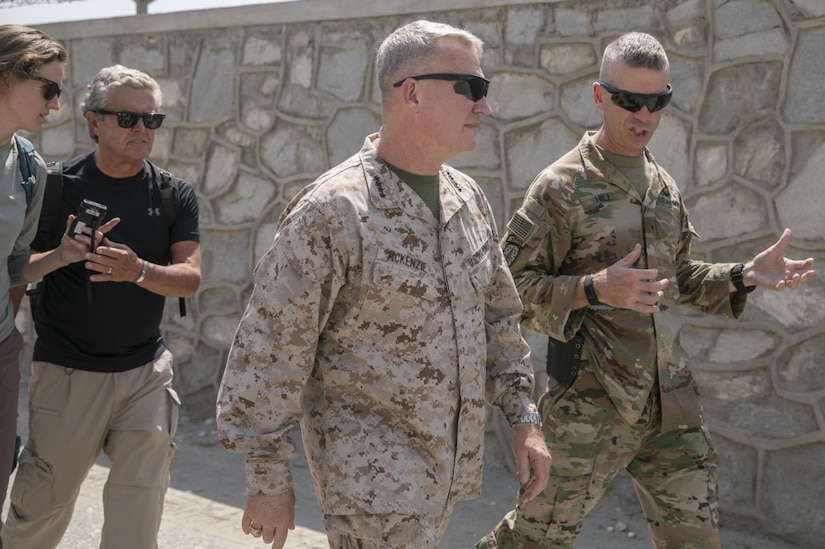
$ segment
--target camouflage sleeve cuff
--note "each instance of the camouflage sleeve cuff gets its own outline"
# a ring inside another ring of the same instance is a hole
[[[747,301],[748,293],[734,292],[730,294],[730,303],[731,313],[734,318],[739,318],[743,312]]]
[[[288,462],[275,461],[271,458],[263,458],[247,454],[245,462],[247,495],[272,495],[281,493],[292,488],[292,477]]]
[[[521,393],[519,405],[503,406],[501,409],[506,419],[511,426],[521,418],[529,414],[538,412],[537,407],[533,401],[526,394]]]

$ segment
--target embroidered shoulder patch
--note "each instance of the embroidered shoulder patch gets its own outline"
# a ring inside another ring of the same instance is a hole
[[[519,254],[523,247],[522,245],[512,241],[508,240],[503,247],[502,252],[504,259],[508,266],[512,265]]]

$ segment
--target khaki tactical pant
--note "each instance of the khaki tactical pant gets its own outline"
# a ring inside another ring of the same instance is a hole
[[[503,549],[573,549],[586,515],[592,510],[616,475],[624,468],[630,473],[648,523],[651,538],[656,548],[715,549],[720,547],[718,528],[717,459],[704,426],[666,432],[661,429],[661,416],[658,390],[653,391],[641,420],[633,426],[624,422],[601,385],[590,371],[584,368],[569,390],[556,385],[541,398],[539,406],[544,424],[543,430],[552,458],[550,482],[540,496],[506,515],[493,532],[478,542],[477,549],[496,547]]]
[[[69,523],[80,486],[102,450],[112,462],[104,492],[104,522],[101,535],[101,549],[156,549],[164,498],[169,482],[169,466],[174,450],[173,438],[177,423],[179,400],[172,387],[172,354],[166,350],[158,359],[135,369],[117,373],[103,373],[78,370],[43,362],[33,362],[29,392],[29,435],[10,496],[10,509],[2,533],[3,547],[19,549],[50,549],[58,545]]]

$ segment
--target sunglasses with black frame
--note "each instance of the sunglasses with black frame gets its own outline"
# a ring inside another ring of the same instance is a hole
[[[456,94],[462,95],[470,99],[474,102],[478,102],[487,95],[489,87],[490,80],[473,74],[453,73],[433,73],[406,77],[393,84],[393,87],[398,88],[408,79],[421,80],[432,79],[450,81],[455,81],[454,90]]]
[[[113,111],[100,109],[90,111],[102,115],[113,115],[117,117],[117,123],[119,127],[127,129],[136,127],[138,120],[142,120],[145,127],[150,130],[158,129],[167,115],[162,113],[139,113],[128,111]]]
[[[42,89],[43,96],[46,101],[50,101],[56,97],[59,98],[63,90],[57,83],[47,78],[35,75],[28,75],[29,79],[38,81],[44,83],[45,85]]]
[[[649,112],[653,113],[664,108],[670,103],[673,91],[671,84],[668,83],[665,91],[655,94],[643,94],[630,92],[613,87],[601,81],[597,83],[611,95],[612,102],[619,107],[630,112],[637,112],[646,106]]]

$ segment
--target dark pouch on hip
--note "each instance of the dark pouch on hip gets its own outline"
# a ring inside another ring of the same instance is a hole
[[[17,466],[21,445],[21,437],[18,435],[16,435],[15,442],[13,457],[11,468],[11,472],[14,472]]]
[[[560,341],[548,336],[548,343],[546,367],[547,374],[553,377],[558,383],[567,388],[571,386],[575,380],[578,374],[582,355],[584,339],[581,334],[578,334],[566,342]]]

